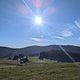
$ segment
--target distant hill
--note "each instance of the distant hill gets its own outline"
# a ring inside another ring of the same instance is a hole
[[[0,57],[3,58],[11,56],[14,56],[16,51],[19,49],[15,49],[7,47],[0,47]]]
[[[1,45],[0,50],[0,57],[4,57],[3,58],[12,56],[20,54],[28,55],[39,56],[41,52],[45,51],[46,52],[50,52],[51,54],[52,50],[55,51],[53,50],[57,51],[61,51],[63,50],[59,47],[61,46],[69,53],[73,53],[80,54],[80,47],[76,46],[64,45],[50,45],[48,46],[32,46],[21,48],[16,48],[2,47]]]

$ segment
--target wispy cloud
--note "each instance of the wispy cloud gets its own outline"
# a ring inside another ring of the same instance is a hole
[[[66,31],[61,32],[60,36],[66,38],[72,36],[74,34],[70,31],[68,30],[64,30]]]
[[[31,38],[31,40],[37,42],[41,42],[43,40],[39,38]]]
[[[53,42],[51,40],[43,38],[31,38],[30,40],[37,42]]]
[[[80,20],[75,20],[75,24],[80,30]]]
[[[65,38],[60,36],[56,36],[55,38],[63,40],[65,40]]]

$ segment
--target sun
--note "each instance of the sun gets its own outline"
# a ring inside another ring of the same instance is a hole
[[[42,20],[41,16],[36,16],[35,19],[35,23],[40,25],[41,23],[42,25]]]

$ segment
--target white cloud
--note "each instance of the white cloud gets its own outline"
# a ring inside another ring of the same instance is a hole
[[[80,27],[80,20],[75,20],[75,24],[79,29]]]
[[[51,40],[42,38],[31,38],[32,41],[39,42],[45,41],[46,42],[53,42]]]
[[[41,42],[43,40],[39,38],[31,38],[31,40],[37,42]]]
[[[67,30],[63,31],[60,35],[61,37],[65,37],[66,38],[72,36],[74,34],[70,31]]]
[[[55,38],[63,40],[65,40],[65,38],[60,36],[56,36]]]

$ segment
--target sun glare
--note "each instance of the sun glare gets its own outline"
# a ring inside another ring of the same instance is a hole
[[[35,19],[35,23],[38,24],[42,24],[42,18],[40,16],[36,16]]]

